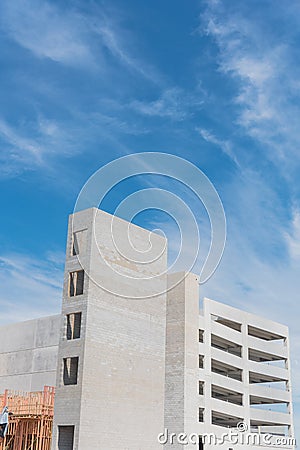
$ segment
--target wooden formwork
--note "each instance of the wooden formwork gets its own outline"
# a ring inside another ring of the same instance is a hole
[[[0,396],[0,407],[8,406],[10,414],[8,430],[5,438],[0,440],[0,450],[50,450],[51,442],[53,418],[54,406],[55,388],[46,386],[42,392],[33,392],[27,393],[23,392],[6,390],[4,394]]]

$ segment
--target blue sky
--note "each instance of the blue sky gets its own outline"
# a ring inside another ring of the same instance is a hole
[[[296,1],[261,0],[248,2],[212,0],[191,2],[177,1],[86,1],[2,0],[0,7],[1,70],[0,133],[1,190],[2,214],[0,233],[1,324],[59,312],[67,219],[83,183],[100,167],[115,158],[137,152],[155,151],[171,153],[188,159],[200,168],[213,182],[223,200],[228,226],[228,241],[222,262],[216,273],[204,287],[202,294],[288,324],[291,328],[295,407],[298,429],[300,420],[300,333],[299,329],[300,231],[300,141],[299,122],[300,100],[300,4]],[[120,188],[104,206],[110,212],[119,197],[142,186],[142,179]],[[165,222],[171,241],[176,235],[166,219],[154,214],[141,219],[143,225]],[[168,186],[186,200],[187,196],[182,187]],[[150,184],[166,187],[166,180],[150,179]]]

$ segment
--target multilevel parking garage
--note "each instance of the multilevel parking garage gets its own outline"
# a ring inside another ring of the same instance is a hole
[[[211,317],[213,321],[221,324],[236,331],[241,332],[242,325],[239,323],[228,319],[223,317],[217,316],[212,314]]]
[[[276,333],[264,329],[258,328],[254,326],[248,325],[248,335],[260,339],[267,341],[285,341],[286,337]]]
[[[211,364],[211,371],[214,373],[221,375],[225,377],[231,378],[238,381],[242,381],[242,373],[243,373],[242,369],[232,366],[216,360],[212,359]]]
[[[288,411],[289,403],[283,400],[277,399],[279,398],[273,398],[259,397],[250,395],[250,406],[261,410],[272,411],[277,412],[288,413]]]
[[[268,405],[277,403],[278,404],[287,404],[287,402],[275,398],[257,397],[259,396],[250,395],[250,405],[260,405],[264,404]]]
[[[283,408],[280,410],[275,408],[273,403],[273,409],[272,406],[267,409],[254,408],[252,404],[250,411],[250,423],[251,427],[259,427],[263,433],[264,430],[265,432],[265,428],[272,429],[273,433],[281,434],[283,429],[289,432],[289,427],[291,427],[291,422],[290,409],[288,404],[282,404]]]
[[[214,383],[211,387],[211,394],[212,398],[238,405],[243,405],[243,394],[238,392],[233,391],[220,386],[214,385]]]
[[[239,423],[243,422],[243,418],[241,417],[237,417],[226,414],[216,411],[212,411],[211,418],[212,424],[215,425],[222,427],[231,428],[236,428]]]
[[[278,423],[267,423],[264,421],[251,420],[250,427],[251,432],[254,433],[266,433],[281,436],[287,436],[289,432],[289,427],[285,425],[282,425]]]
[[[249,348],[248,353],[248,357],[250,361],[252,361],[266,363],[272,364],[278,366],[286,367],[286,364],[287,358],[283,356],[265,352],[258,350],[254,348]]]
[[[219,336],[212,334],[211,337],[211,346],[218,349],[226,352],[236,356],[241,357],[242,355],[242,346],[234,342],[232,342],[223,338]]]
[[[211,431],[221,436],[225,428],[236,428],[240,422],[245,423],[249,431],[289,436],[293,433],[290,382],[288,330],[284,326],[226,306],[222,307],[218,302],[208,301],[204,304],[203,319],[199,319],[199,368],[204,369],[199,372],[198,391],[201,398],[198,418],[200,424],[206,431],[209,426]]]
[[[253,372],[249,372],[249,383],[252,384],[261,384],[259,383],[265,384],[265,383],[269,385],[269,387],[271,387],[271,383],[276,383],[276,385],[272,386],[277,389],[281,389],[286,388],[286,386],[287,378],[283,378],[266,374],[262,373]]]

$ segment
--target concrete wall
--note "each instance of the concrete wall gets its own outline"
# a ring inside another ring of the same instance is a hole
[[[156,438],[163,428],[164,406],[164,383],[166,284],[166,242],[164,238],[130,224],[131,241],[137,252],[127,244],[128,223],[118,218],[114,218],[115,238],[121,240],[117,243],[112,240],[111,227],[112,216],[96,209],[90,209],[76,214],[73,231],[70,221],[67,248],[65,281],[62,312],[64,317],[71,312],[80,311],[82,315],[82,338],[72,341],[65,341],[65,326],[61,331],[58,366],[53,443],[53,449],[57,450],[57,427],[61,425],[75,425],[74,450],[98,449],[115,450],[155,450],[162,449]],[[64,386],[62,382],[62,359],[71,356],[79,356],[78,384],[73,386]],[[69,272],[81,269],[81,263],[90,273],[85,275],[84,293],[76,297],[68,297],[68,282]],[[87,229],[82,252],[79,256],[72,256],[72,232]],[[151,254],[148,262],[144,258],[149,247]],[[115,245],[119,246],[120,253]]]
[[[0,327],[0,393],[6,389],[10,389],[26,391],[38,391],[43,389],[44,385],[55,386],[60,323],[60,315],[47,317],[6,326]]]
[[[167,292],[166,338],[165,403],[165,428],[170,433],[176,433],[177,437],[181,433],[186,433],[189,435],[198,431],[197,426],[197,416],[199,404],[198,387],[198,373],[199,369],[198,364],[198,344],[199,286],[197,276],[191,273],[177,273],[169,276],[169,286],[173,287]],[[175,441],[173,444],[168,443],[164,448],[169,449],[180,450],[184,449],[188,450],[191,448],[195,450],[195,446],[183,445]]]

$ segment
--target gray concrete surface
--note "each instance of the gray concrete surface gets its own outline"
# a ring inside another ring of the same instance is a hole
[[[25,391],[35,391],[42,390],[45,385],[55,386],[58,350],[59,334],[61,319],[61,315],[56,315],[47,317],[9,325],[0,328],[0,392],[2,393],[6,389],[11,389]]]

